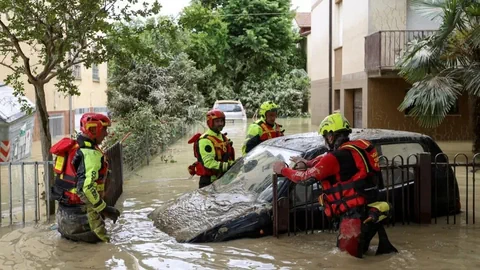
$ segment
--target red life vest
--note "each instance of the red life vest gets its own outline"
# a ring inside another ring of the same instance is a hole
[[[373,145],[369,141],[363,140],[357,140],[344,143],[338,150],[347,150],[351,151],[357,170],[349,179],[341,179],[341,175],[336,175],[334,179],[328,179],[322,180],[322,186],[324,190],[324,194],[319,198],[321,204],[325,204],[325,213],[329,218],[333,215],[340,215],[346,212],[350,209],[370,203],[370,200],[377,200],[373,197],[378,193],[375,177],[380,171],[378,153]]]
[[[213,143],[216,155],[216,160],[225,162],[231,160],[235,160],[235,156],[234,149],[230,140],[226,136],[225,134],[222,134],[223,141],[214,136],[209,136],[211,135],[197,133],[188,141],[188,145],[193,143],[194,156],[198,160],[188,167],[190,175],[209,176],[215,175],[219,178],[223,173],[216,170],[212,170],[207,168],[199,161],[201,157],[199,151],[199,140],[205,138],[209,139]]]
[[[261,133],[260,139],[262,142],[267,140],[270,139],[278,137],[283,136],[283,132],[281,129],[282,126],[276,123],[275,124],[275,128],[274,128],[266,123],[265,121],[261,120],[260,121],[256,123],[256,124],[260,126],[262,130],[262,135]]]
[[[51,147],[50,152],[56,156],[54,164],[55,180],[53,192],[54,199],[55,198],[63,203],[72,205],[77,204],[84,204],[76,192],[77,183],[76,172],[75,168],[72,162],[76,152],[79,148],[77,141],[69,138],[64,138]],[[96,180],[97,186],[104,186],[105,179],[104,179],[107,174],[108,168],[108,164],[105,157],[104,159],[104,163],[99,173],[99,178]],[[103,198],[103,191],[99,191],[99,195]],[[96,145],[96,150],[102,151],[100,150]]]

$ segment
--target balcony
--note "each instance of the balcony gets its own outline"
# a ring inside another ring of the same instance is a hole
[[[373,33],[365,38],[365,70],[369,77],[393,77],[397,76],[397,72],[395,65],[403,54],[409,42],[413,40],[427,37],[435,33],[435,30],[405,30],[401,31],[381,31]]]

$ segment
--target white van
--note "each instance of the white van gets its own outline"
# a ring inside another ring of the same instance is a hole
[[[240,101],[230,100],[217,100],[214,105],[212,109],[218,109],[225,113],[226,121],[232,120],[231,121],[239,120],[246,121],[247,117],[246,116],[246,112],[241,102]]]

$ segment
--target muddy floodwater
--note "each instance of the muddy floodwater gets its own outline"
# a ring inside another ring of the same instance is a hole
[[[219,243],[197,244],[182,244],[155,228],[147,216],[151,211],[183,193],[196,189],[198,185],[198,177],[190,178],[186,167],[193,162],[192,146],[186,143],[190,136],[203,129],[200,125],[167,150],[163,155],[153,159],[149,166],[141,168],[129,176],[125,181],[123,194],[116,206],[121,210],[122,214],[118,222],[113,225],[109,220],[107,225],[112,237],[111,243],[89,244],[71,242],[60,238],[54,223],[20,227],[4,227],[0,229],[0,269],[332,269],[480,269],[480,226],[472,224],[473,203],[475,199],[476,207],[477,224],[480,220],[478,193],[473,197],[471,172],[458,171],[457,175],[461,194],[462,210],[469,204],[469,225],[465,224],[465,213],[458,216],[456,225],[446,223],[443,217],[439,219],[437,225],[402,225],[398,223],[387,228],[390,240],[400,250],[398,254],[377,256],[373,256],[377,243],[375,238],[372,243],[370,255],[363,259],[355,259],[335,248],[335,234],[324,232],[306,235],[300,234],[290,237],[283,235],[278,239],[269,236],[258,239],[243,239]],[[310,119],[279,119],[286,129],[286,134],[315,131],[318,127],[310,125]],[[225,130],[233,141],[239,155],[248,123],[227,123]],[[441,142],[440,145],[451,157],[457,152],[468,152],[470,148],[469,142]],[[466,174],[469,174],[469,202],[466,201]],[[480,172],[475,176],[480,179]],[[476,183],[476,191],[480,188]]]

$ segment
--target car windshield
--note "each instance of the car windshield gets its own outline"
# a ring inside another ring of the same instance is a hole
[[[216,109],[218,109],[224,112],[241,112],[242,110],[240,104],[236,103],[219,103],[217,104],[216,105]]]
[[[301,155],[301,152],[270,146],[260,145],[256,147],[244,157],[240,158],[235,165],[218,180],[213,183],[214,191],[222,193],[249,193],[255,195],[258,201],[270,201],[272,196],[272,177],[273,171],[272,164],[276,161],[283,161],[290,165],[292,164],[289,157]],[[283,177],[280,177],[278,186],[280,187],[284,179]]]

